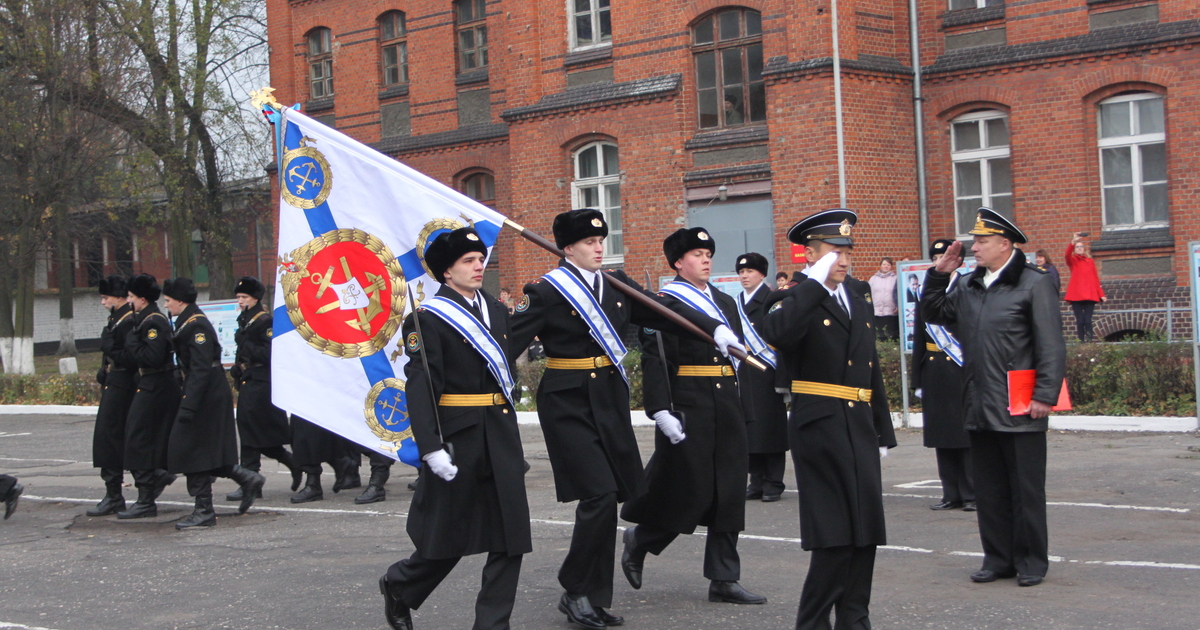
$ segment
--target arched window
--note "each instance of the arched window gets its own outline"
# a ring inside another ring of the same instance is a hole
[[[700,129],[733,126],[766,120],[765,85],[762,76],[763,58],[761,18],[759,12],[748,9],[725,9],[706,16],[692,27],[692,47],[695,66]]]
[[[609,228],[609,234],[605,241],[605,263],[617,263],[623,261],[623,235],[620,188],[621,182],[617,145],[609,142],[593,142],[578,149],[573,155],[574,177],[572,184],[572,209],[593,208],[602,211]]]
[[[331,40],[331,31],[327,28],[322,27],[311,30],[307,36],[307,60],[309,65],[310,97],[314,99],[329,97],[333,95],[333,64]]]
[[[391,11],[383,15],[379,21],[379,37],[381,49],[380,55],[382,74],[382,79],[384,87],[408,83],[408,60],[406,36],[405,13],[398,11]]]
[[[568,9],[573,18],[570,22],[570,42],[572,50],[582,49],[611,43],[610,0],[568,0]]]
[[[455,13],[457,36],[458,60],[458,69],[459,73],[488,66],[487,31],[485,5],[485,0],[456,0],[455,5]]]
[[[1098,143],[1101,167],[1102,200],[1105,226],[1138,227],[1165,224],[1168,220],[1167,183],[1167,159],[1165,149],[1165,127],[1163,98],[1150,92],[1115,96],[1099,103],[1098,120]]]
[[[476,172],[462,179],[460,183],[460,191],[467,196],[485,205],[491,206],[495,206],[495,182],[494,177],[491,173],[485,172]]]
[[[1013,210],[1010,146],[1006,113],[994,110],[967,113],[951,122],[951,135],[957,234],[964,235],[973,227],[979,207],[987,207],[1011,219]]]

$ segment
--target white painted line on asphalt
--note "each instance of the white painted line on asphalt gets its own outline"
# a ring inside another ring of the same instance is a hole
[[[894,485],[895,488],[912,489],[941,489],[941,483],[939,479],[934,479],[930,480],[925,480]]]
[[[80,463],[75,460],[54,459],[48,458],[14,458],[0,457],[0,461],[34,462],[54,462],[68,464]]]
[[[400,512],[386,512],[371,510],[364,510],[289,507],[283,506],[261,506],[251,508],[248,513],[282,512],[299,513],[343,514],[381,516],[395,516],[406,518],[408,514]],[[22,495],[22,500],[86,504],[95,503],[96,499],[84,499],[65,497],[47,497],[32,495]],[[194,506],[193,502],[157,500],[155,504],[164,505],[190,507]],[[232,507],[233,503],[229,501],[228,505]]]
[[[1178,513],[1189,513],[1191,509],[1187,508],[1153,507],[1147,506],[1117,505],[1113,505],[1093,503],[1059,502],[1047,502],[1047,505],[1075,507],[1085,507],[1115,509],[1123,509],[1145,511],[1156,511]]]
[[[98,411],[98,406],[49,405],[0,405],[0,415],[66,415],[95,416]]]
[[[8,622],[0,622],[0,629],[29,630],[53,630],[48,628],[38,627]]]
[[[9,437],[26,436],[33,434],[30,432],[16,433],[12,433],[0,432],[0,438],[5,437]]]

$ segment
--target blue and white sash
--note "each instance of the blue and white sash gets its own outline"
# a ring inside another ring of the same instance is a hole
[[[759,357],[772,368],[777,368],[777,357],[775,352],[761,337],[753,326],[745,310],[740,296],[736,296],[735,300],[741,321],[743,336],[751,353]]]
[[[946,353],[949,358],[961,367],[964,363],[964,360],[961,345],[953,335],[944,326],[926,323],[925,325],[927,334],[942,351]],[[955,273],[947,287],[946,293],[949,293],[956,285],[956,283],[959,278],[959,274]]]
[[[588,325],[591,337],[602,347],[609,358],[617,367],[622,376],[628,384],[628,378],[621,362],[627,353],[627,349],[621,340],[620,336],[603,311],[595,296],[579,277],[565,268],[558,267],[542,277],[558,290],[584,318]]]
[[[678,299],[688,305],[713,319],[720,321],[732,331],[732,326],[724,314],[716,304],[708,295],[691,284],[686,282],[672,281],[663,287],[661,291]],[[729,357],[736,370],[740,362],[736,359]]]
[[[421,307],[437,315],[457,330],[485,360],[490,371],[502,388],[504,394],[509,403],[515,405],[512,399],[512,393],[516,385],[504,353],[499,345],[477,318],[459,304],[440,296],[436,296],[422,303]],[[481,300],[481,308],[487,308],[487,304]]]

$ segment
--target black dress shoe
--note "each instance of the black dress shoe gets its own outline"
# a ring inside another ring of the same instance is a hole
[[[761,498],[761,502],[776,502],[781,500],[782,496],[781,494],[765,494],[765,492]]]
[[[626,529],[623,535],[624,548],[621,559],[621,568],[631,587],[635,589],[640,589],[642,585],[642,573],[645,556],[645,552],[637,549],[635,530],[634,526]]]
[[[565,592],[560,599],[558,609],[567,616],[568,621],[586,628],[602,629],[607,626],[597,615],[586,595],[572,595]]]
[[[391,593],[388,584],[386,575],[379,579],[379,585],[381,593],[384,597],[385,601],[385,616],[390,627],[394,630],[413,630],[410,608],[398,597]]]
[[[736,581],[714,581],[710,583],[708,598],[709,602],[718,602],[740,604],[765,604],[768,598],[747,591]]]
[[[971,580],[978,583],[990,583],[1002,578],[1011,578],[1016,575],[1016,571],[1011,571],[999,572],[988,569],[982,569],[970,575]]]
[[[620,616],[611,614],[600,607],[593,607],[594,610],[598,618],[607,626],[616,626],[623,625],[624,622],[624,618]]]
[[[23,493],[24,488],[22,484],[16,483],[11,489],[8,497],[4,500],[5,504],[5,509],[4,520],[8,520],[15,511],[17,507],[20,495]]]
[[[760,489],[753,489],[748,487],[746,491],[745,496],[746,500],[757,500],[763,498],[764,494]]]
[[[965,501],[962,508],[964,512],[976,512],[977,510],[976,501]]]
[[[962,508],[964,504],[960,501],[943,501],[929,506],[930,509],[936,511],[950,510],[955,509]]]
[[[1022,587],[1028,587],[1040,585],[1044,581],[1044,576],[1028,574],[1020,574],[1017,578],[1018,585]]]
[[[359,505],[385,501],[386,499],[386,491],[383,486],[371,484],[361,494],[354,499],[354,503]]]

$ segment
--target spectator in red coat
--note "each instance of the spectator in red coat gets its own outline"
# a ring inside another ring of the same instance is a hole
[[[1078,337],[1080,341],[1088,341],[1094,339],[1092,320],[1094,308],[1097,303],[1107,301],[1098,274],[1094,260],[1088,253],[1083,234],[1076,232],[1066,251],[1065,258],[1071,274],[1066,293],[1065,298],[1071,305],[1076,319]]]

